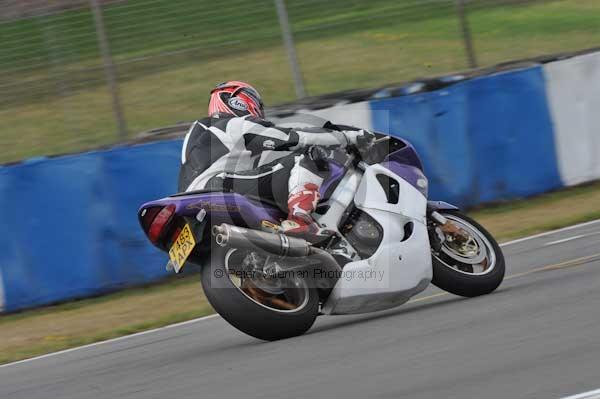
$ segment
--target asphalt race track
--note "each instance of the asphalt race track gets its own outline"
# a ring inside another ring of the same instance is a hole
[[[600,221],[504,246],[507,263],[507,280],[495,294],[473,299],[458,298],[431,288],[412,303],[390,311],[358,316],[321,317],[306,336],[273,343],[261,342],[244,335],[215,317],[45,357],[0,367],[0,398],[46,399],[151,398],[423,398],[559,398],[600,388]]]

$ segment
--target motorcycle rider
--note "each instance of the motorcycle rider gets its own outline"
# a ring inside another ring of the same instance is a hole
[[[320,198],[319,189],[327,173],[326,168],[320,167],[319,158],[323,156],[323,149],[334,149],[369,145],[375,137],[370,131],[346,127],[342,130],[329,122],[320,128],[292,128],[278,127],[264,118],[264,108],[260,93],[249,84],[239,81],[228,81],[218,85],[211,91],[208,110],[208,117],[194,122],[185,137],[182,152],[182,164],[179,177],[179,191],[192,191],[201,189],[220,190],[231,190],[241,194],[260,196],[264,200],[273,200],[283,210],[288,212],[288,218],[280,224],[282,231],[287,234],[302,237],[315,243],[332,233],[323,229],[313,220],[311,214],[315,209]]]

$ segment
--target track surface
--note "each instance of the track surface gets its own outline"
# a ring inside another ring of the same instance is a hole
[[[600,223],[592,223],[573,229],[504,246],[509,277],[495,294],[473,299],[462,299],[431,288],[416,301],[394,310],[359,316],[322,317],[305,336],[273,343],[264,343],[239,333],[218,317],[21,363],[0,367],[0,398],[48,399],[149,398],[354,398],[558,398],[600,388]]]

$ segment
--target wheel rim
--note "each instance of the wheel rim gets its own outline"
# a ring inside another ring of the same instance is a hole
[[[467,233],[469,238],[464,242],[458,243],[446,240],[442,243],[439,254],[433,254],[441,263],[457,272],[470,275],[483,275],[488,274],[493,271],[496,265],[496,256],[494,248],[485,235],[477,228],[465,220],[457,216],[448,214],[442,215],[451,223],[462,230]]]
[[[227,271],[227,276],[235,287],[246,297],[258,305],[272,311],[283,313],[294,313],[303,309],[307,306],[309,299],[309,290],[306,281],[298,277],[290,277],[274,279],[253,277],[255,278],[244,277],[245,274],[240,275],[238,268],[242,260],[247,256],[254,252],[235,249],[230,249],[225,256],[225,267]],[[253,276],[258,276],[258,273],[252,273]]]

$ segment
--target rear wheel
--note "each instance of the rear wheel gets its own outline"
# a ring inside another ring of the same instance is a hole
[[[287,338],[303,334],[313,325],[319,310],[319,298],[317,290],[309,286],[307,281],[297,276],[291,275],[284,278],[271,278],[260,271],[270,259],[252,251],[230,248],[212,247],[211,262],[202,268],[202,284],[206,295],[210,303],[221,316],[237,329],[256,338],[269,341]]]
[[[433,276],[432,283],[442,289],[459,296],[472,297],[483,295],[493,292],[502,282],[505,274],[505,263],[503,254],[497,242],[489,232],[474,220],[458,211],[444,211],[439,213],[447,219],[449,224],[443,232],[438,225],[438,233],[442,235],[436,248],[432,250],[433,270]]]

